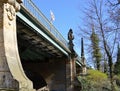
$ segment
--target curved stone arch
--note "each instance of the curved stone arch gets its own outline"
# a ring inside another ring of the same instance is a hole
[[[19,82],[18,83],[18,86],[20,87],[16,88],[20,90],[18,91],[36,91],[33,89],[33,85],[32,83],[26,76],[23,70],[19,55],[18,50],[17,42],[16,29],[16,9],[14,9],[18,6],[15,6],[20,4],[16,1],[21,1],[21,0],[7,0],[10,1],[10,5],[8,1],[7,3],[3,1],[0,2],[4,2],[0,4],[0,12],[3,13],[3,17],[1,14],[0,21],[0,25],[3,25],[1,26],[0,27],[0,46],[2,50],[0,53],[0,63],[2,63],[1,67],[3,67],[3,68],[0,69],[0,72],[4,74],[1,76],[0,77],[3,81],[5,83],[3,87],[2,85],[1,88],[12,88],[12,86],[12,85],[17,83],[15,81]],[[12,76],[8,76],[7,72],[8,73],[10,73],[8,74]],[[12,5],[12,1],[14,2],[13,4],[15,5]],[[6,65],[4,68],[4,62],[5,64],[6,62],[5,66]],[[8,80],[9,78],[9,81],[4,81],[5,80]],[[3,80],[3,77],[5,79]],[[10,84],[11,86],[9,86]],[[6,79],[5,78],[6,76]],[[14,80],[14,83],[13,82]],[[13,87],[14,89],[14,86]]]
[[[25,72],[26,76],[33,82],[33,86],[36,90],[40,89],[44,87],[47,87],[47,83],[45,79],[40,73],[26,69]]]

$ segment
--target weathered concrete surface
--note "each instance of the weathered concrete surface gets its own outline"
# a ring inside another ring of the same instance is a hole
[[[35,91],[32,86],[32,82],[26,77],[22,68],[22,67],[19,56],[18,51],[17,45],[16,30],[16,12],[20,7],[19,3],[17,3],[21,1],[22,0],[2,0],[0,3],[0,34],[0,88],[3,89],[12,89],[16,91]]]
[[[66,91],[74,91],[74,81],[76,80],[74,80],[76,76],[76,69],[75,58],[73,58],[75,57],[71,58],[68,60],[66,60]]]

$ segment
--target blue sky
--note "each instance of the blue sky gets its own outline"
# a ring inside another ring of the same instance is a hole
[[[35,4],[48,19],[50,20],[50,10],[52,10],[52,13],[53,11],[55,18],[55,22],[54,20],[53,24],[64,37],[67,41],[67,34],[70,28],[73,29],[74,34],[75,38],[74,43],[75,43],[75,47],[74,47],[78,54],[80,55],[80,41],[78,37],[81,37],[77,35],[77,31],[79,30],[78,26],[82,24],[80,24],[81,22],[80,16],[81,18],[83,14],[82,13],[83,8],[84,10],[85,1],[87,0],[32,0]]]

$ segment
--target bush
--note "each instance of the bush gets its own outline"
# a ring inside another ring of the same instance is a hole
[[[79,75],[78,79],[81,83],[82,85],[82,91],[110,91],[110,83],[108,79],[107,80],[107,75],[106,74],[96,70],[88,70],[88,74],[87,75],[82,77],[80,76]]]
[[[107,79],[107,75],[106,74],[101,72],[97,70],[88,70],[88,76],[86,78],[89,80],[96,81],[94,82],[99,82],[103,81]]]
[[[116,83],[116,85],[120,87],[120,73],[119,75],[115,75],[114,78],[114,79]]]

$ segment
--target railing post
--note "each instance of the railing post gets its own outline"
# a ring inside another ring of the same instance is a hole
[[[22,0],[1,0],[0,3],[0,35],[0,89],[2,89],[2,91],[11,91],[9,90],[18,91],[36,91],[33,88],[32,83],[26,76],[24,73],[19,56],[17,44],[16,27],[16,12],[19,11],[20,7],[20,3],[22,3]]]

